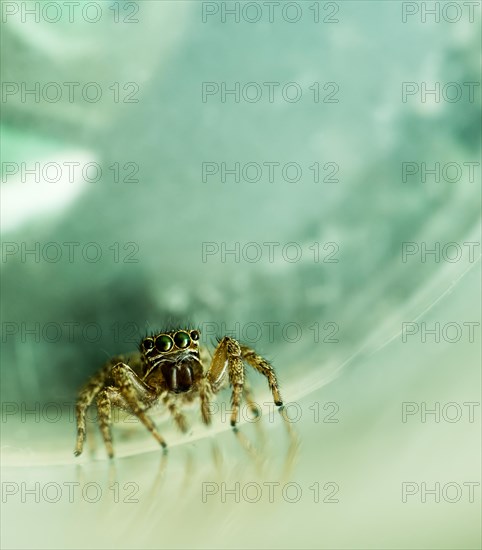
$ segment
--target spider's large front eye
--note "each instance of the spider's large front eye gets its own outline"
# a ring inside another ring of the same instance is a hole
[[[174,341],[177,347],[181,349],[188,347],[190,343],[190,335],[183,331],[179,331],[174,337]]]
[[[195,330],[192,330],[190,334],[192,340],[194,341],[198,341],[200,337],[200,335],[199,331]]]
[[[173,346],[173,342],[171,337],[166,335],[161,335],[156,339],[155,346],[156,344],[156,349],[160,352],[165,352],[169,351],[172,347]]]
[[[148,352],[154,348],[154,342],[152,339],[148,338],[146,338],[143,342],[143,347],[144,351]]]

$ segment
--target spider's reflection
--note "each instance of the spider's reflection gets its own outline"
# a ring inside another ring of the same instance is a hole
[[[237,429],[233,431],[234,438],[230,443],[227,439],[228,433],[224,433],[221,441],[217,441],[213,437],[188,446],[183,445],[173,448],[167,453],[161,453],[156,467],[154,461],[149,462],[156,469],[152,473],[152,480],[147,491],[142,494],[142,504],[136,512],[139,520],[156,522],[159,517],[160,510],[175,506],[178,512],[196,500],[202,503],[204,485],[209,484],[213,487],[218,487],[222,484],[236,485],[236,483],[257,480],[260,484],[264,481],[284,483],[289,480],[295,467],[299,449],[299,437],[292,425],[282,412],[279,419],[284,429],[271,430],[275,436],[274,441],[268,438],[262,423],[256,423],[252,430]]]

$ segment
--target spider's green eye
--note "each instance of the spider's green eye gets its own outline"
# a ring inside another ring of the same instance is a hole
[[[174,341],[177,347],[182,349],[188,347],[190,343],[190,335],[185,332],[182,331],[177,333],[174,337]]]
[[[149,351],[153,349],[154,347],[154,343],[152,339],[148,338],[146,338],[143,342],[143,347],[145,351]]]
[[[199,331],[195,330],[192,330],[190,334],[192,340],[194,341],[198,341],[200,337],[200,335]]]
[[[156,349],[160,352],[165,352],[169,351],[172,347],[173,346],[173,342],[170,336],[164,335],[160,335],[156,340]]]

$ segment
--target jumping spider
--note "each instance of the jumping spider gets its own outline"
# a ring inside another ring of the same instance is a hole
[[[253,350],[240,344],[233,338],[226,336],[220,340],[213,354],[209,368],[205,373],[203,365],[208,363],[210,358],[206,348],[200,344],[200,330],[181,329],[162,332],[146,337],[140,342],[139,351],[129,356],[117,356],[110,359],[98,373],[92,377],[79,394],[76,408],[77,426],[77,439],[74,453],[77,457],[82,453],[86,432],[85,417],[87,409],[95,398],[98,411],[98,420],[109,458],[114,456],[111,433],[111,409],[113,405],[136,415],[161,445],[165,448],[167,444],[145,411],[162,402],[169,410],[178,426],[183,432],[187,431],[187,422],[179,407],[199,397],[203,422],[208,426],[211,421],[209,404],[211,396],[219,391],[228,380],[232,390],[231,401],[232,405],[231,426],[235,427],[242,394],[255,414],[257,409],[245,382],[244,361],[267,378],[276,406],[283,406],[277,380],[273,367]]]

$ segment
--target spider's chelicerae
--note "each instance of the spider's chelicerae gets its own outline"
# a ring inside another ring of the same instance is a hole
[[[210,400],[228,381],[232,389],[231,425],[235,428],[242,395],[255,413],[256,407],[245,379],[244,361],[267,378],[276,405],[281,406],[282,402],[275,373],[270,363],[251,349],[238,343],[235,339],[227,336],[221,339],[213,354],[209,368],[205,371],[202,364],[208,364],[210,357],[206,348],[199,343],[200,334],[198,330],[182,329],[163,332],[143,338],[137,352],[128,356],[117,356],[110,359],[98,373],[94,375],[80,392],[76,407],[77,427],[77,440],[74,453],[78,456],[82,453],[86,432],[85,416],[87,409],[95,398],[98,411],[98,420],[109,458],[114,456],[111,433],[111,408],[118,407],[136,415],[162,446],[166,448],[166,443],[146,411],[161,402],[168,408],[179,428],[185,432],[187,428],[187,423],[180,407],[199,397],[202,421],[206,424],[211,424]]]

